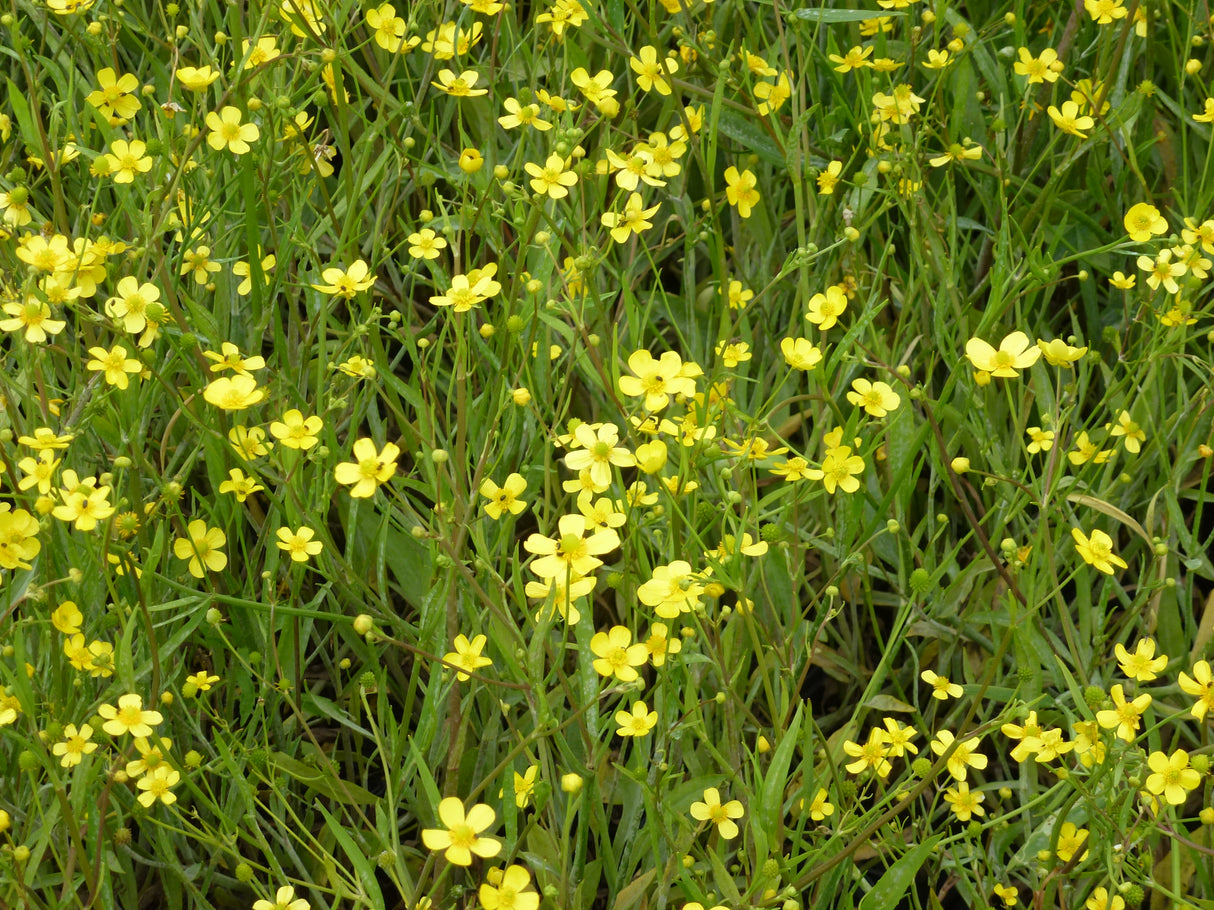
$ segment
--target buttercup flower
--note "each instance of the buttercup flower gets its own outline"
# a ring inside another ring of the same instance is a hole
[[[194,578],[203,578],[207,570],[219,572],[227,566],[227,557],[221,549],[226,543],[226,536],[220,528],[209,528],[203,519],[195,519],[187,526],[187,537],[174,540],[174,555],[179,559],[188,560],[188,570]]]
[[[117,707],[109,704],[102,704],[98,709],[98,714],[106,721],[103,725],[103,730],[111,736],[120,736],[127,733],[135,737],[147,737],[152,735],[154,726],[163,722],[163,716],[157,711],[144,709],[141,696],[137,694],[126,694],[119,697]]]
[[[1019,371],[1031,367],[1041,355],[1041,349],[1031,345],[1029,338],[1024,332],[1016,331],[1004,337],[997,350],[981,338],[971,338],[966,345],[966,355],[975,369],[989,373],[992,377],[1015,378]]]
[[[1086,535],[1079,528],[1073,528],[1071,533],[1076,545],[1076,550],[1086,563],[1093,566],[1099,571],[1110,575],[1114,574],[1114,567],[1127,568],[1127,563],[1119,557],[1113,553],[1111,536],[1098,529],[1093,530],[1090,536]]]
[[[365,437],[356,441],[353,447],[354,462],[339,463],[335,468],[334,475],[337,482],[351,487],[349,493],[352,498],[366,498],[372,496],[380,485],[384,484],[395,474],[400,450],[394,443],[386,443],[381,451],[377,449],[373,440]]]
[[[485,513],[495,521],[501,518],[504,513],[508,512],[512,515],[518,515],[527,508],[527,504],[518,498],[527,490],[527,482],[519,473],[511,473],[506,479],[504,484],[500,487],[490,479],[486,479],[479,488],[479,493],[489,501],[483,505]]]
[[[693,803],[690,808],[691,817],[699,821],[707,821],[716,826],[722,838],[728,840],[738,837],[739,829],[734,820],[744,817],[745,811],[740,801],[734,799],[722,804],[718,788],[706,788],[703,794],[703,801]]]
[[[446,827],[441,829],[424,829],[421,834],[424,845],[432,851],[442,850],[446,859],[454,865],[469,866],[473,855],[488,858],[496,856],[503,846],[499,841],[480,835],[494,824],[496,817],[494,810],[486,804],[475,804],[466,814],[462,801],[457,797],[447,797],[440,802],[438,808],[439,821]]]
[[[644,665],[648,658],[648,651],[643,643],[632,643],[632,632],[625,627],[616,625],[607,632],[598,632],[591,638],[591,650],[596,657],[592,664],[595,670],[600,676],[613,677],[623,682],[631,682],[637,679],[639,674],[635,668]]]
[[[273,902],[263,899],[256,901],[253,906],[253,910],[310,910],[310,905],[308,901],[302,898],[296,898],[294,888],[289,885],[278,887]]]
[[[453,645],[455,650],[444,655],[443,660],[460,668],[457,674],[457,680],[462,682],[468,680],[470,672],[476,672],[480,669],[492,665],[492,659],[482,655],[482,651],[487,642],[487,636],[483,634],[475,635],[470,641],[462,632],[454,640]]]
[[[246,154],[251,148],[250,143],[258,140],[260,133],[255,123],[242,123],[242,115],[239,109],[229,105],[222,108],[218,113],[214,112],[208,113],[205,119],[209,132],[206,143],[217,152],[226,149],[236,155]]]
[[[727,168],[724,175],[727,186],[726,193],[729,204],[737,208],[739,217],[744,219],[749,218],[753,207],[760,201],[760,195],[756,188],[757,178],[751,170],[745,170],[740,173],[735,166]]]
[[[1139,640],[1132,654],[1120,643],[1116,644],[1114,650],[1121,672],[1130,678],[1142,682],[1148,682],[1157,678],[1157,674],[1166,668],[1169,658],[1165,655],[1155,656],[1156,643],[1153,639],[1148,638]]]

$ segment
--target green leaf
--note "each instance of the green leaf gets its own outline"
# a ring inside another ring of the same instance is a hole
[[[853,10],[822,8],[803,8],[791,11],[788,15],[790,19],[828,24],[837,23],[868,21],[888,17],[902,16],[906,14],[902,11],[886,10]]]
[[[911,850],[894,863],[882,876],[860,903],[860,910],[886,910],[897,905],[911,885],[919,870],[930,854],[934,852],[943,835],[935,835]]]
[[[357,873],[360,885],[367,903],[371,906],[385,906],[384,898],[376,879],[375,870],[364,851],[359,848],[350,835],[335,817],[322,806],[317,806],[325,819],[328,829],[346,854]]]
[[[763,780],[760,795],[760,809],[758,821],[774,844],[777,840],[777,833],[783,817],[783,798],[787,783],[789,768],[798,743],[804,703],[800,703],[791,723],[780,739],[779,743],[774,752],[768,771]]]
[[[748,150],[756,154],[764,161],[783,169],[786,165],[785,154],[770,136],[757,127],[754,122],[730,111],[721,111],[717,124],[718,131],[727,136]]]
[[[380,799],[365,788],[340,779],[322,769],[311,766],[281,752],[275,751],[270,755],[270,764],[277,770],[336,802],[360,805],[373,805]]]

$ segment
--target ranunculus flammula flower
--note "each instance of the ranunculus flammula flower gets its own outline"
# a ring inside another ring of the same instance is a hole
[[[466,813],[462,801],[457,797],[446,797],[439,803],[438,812],[439,820],[446,827],[441,829],[424,829],[421,834],[424,845],[432,851],[443,850],[446,859],[453,864],[463,866],[471,865],[473,854],[485,858],[496,856],[500,851],[502,846],[500,842],[491,838],[482,837],[480,833],[493,826],[496,816],[494,810],[488,805],[481,803],[475,804]]]

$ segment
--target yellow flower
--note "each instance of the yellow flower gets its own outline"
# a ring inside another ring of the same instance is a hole
[[[176,800],[176,795],[172,793],[170,788],[178,783],[180,779],[180,773],[167,765],[162,765],[138,779],[137,787],[141,792],[138,796],[139,803],[145,807],[151,807],[158,799],[165,805],[172,805]]]
[[[816,179],[819,195],[832,195],[839,181],[843,165],[841,161],[835,160],[830,162],[826,168],[819,172]]]
[[[454,638],[453,646],[455,650],[444,655],[443,660],[457,668],[457,680],[461,682],[469,679],[469,673],[474,673],[483,667],[492,666],[492,659],[482,655],[482,651],[487,641],[486,635],[482,634],[475,635],[470,641],[462,632]]]
[[[748,169],[739,173],[736,167],[731,166],[725,170],[726,194],[729,204],[737,208],[739,217],[745,219],[750,216],[753,206],[757,205],[761,197],[756,188],[757,178],[755,174]]]
[[[245,374],[239,374],[233,377],[220,377],[209,383],[204,390],[204,399],[209,403],[226,411],[234,411],[243,410],[261,401],[265,397],[266,391],[258,387],[255,377]]]
[[[519,473],[511,473],[506,479],[505,483],[500,487],[490,479],[486,479],[479,488],[479,493],[489,500],[483,507],[486,514],[495,521],[500,519],[504,512],[508,512],[512,515],[518,515],[527,508],[527,504],[518,498],[527,490],[527,482]]]
[[[270,433],[288,448],[307,450],[316,445],[318,441],[317,435],[323,427],[323,420],[317,416],[304,417],[298,409],[291,409],[284,414],[281,421],[271,422]]]
[[[1184,749],[1178,749],[1170,755],[1160,751],[1152,752],[1148,758],[1148,766],[1153,773],[1146,779],[1146,790],[1152,794],[1163,795],[1165,800],[1169,805],[1180,806],[1186,801],[1188,793],[1201,785],[1201,774],[1189,766],[1189,755]]]
[[[1190,709],[1191,716],[1199,720],[1203,720],[1208,712],[1214,708],[1214,674],[1209,663],[1204,659],[1194,664],[1192,678],[1183,672],[1178,675],[1178,680],[1181,690],[1199,700]]]
[[[1202,112],[1192,115],[1194,121],[1204,123],[1214,123],[1214,98],[1207,98],[1203,103],[1203,108]]]
[[[351,487],[349,495],[353,498],[366,498],[372,496],[380,485],[387,482],[396,472],[400,449],[393,443],[386,443],[381,451],[377,449],[373,440],[365,437],[356,441],[353,447],[354,462],[344,462],[337,465],[334,472],[335,478],[338,483]]]
[[[342,297],[346,299],[353,299],[358,292],[369,289],[375,284],[376,276],[369,269],[365,261],[360,258],[352,263],[348,270],[344,270],[339,267],[330,267],[323,270],[321,276],[323,284],[312,284],[311,287],[323,293]]]
[[[1098,445],[1090,441],[1086,431],[1081,431],[1075,438],[1075,450],[1068,452],[1068,459],[1072,465],[1078,466],[1091,461],[1096,464],[1103,464],[1112,456],[1113,450],[1101,450]]]
[[[108,351],[100,347],[91,347],[88,352],[92,358],[86,364],[87,370],[104,373],[105,382],[120,389],[126,389],[129,385],[128,374],[139,374],[144,367],[139,360],[128,357],[128,352],[123,346],[117,345]]]
[[[462,802],[456,797],[447,797],[440,802],[438,809],[439,820],[446,827],[442,829],[423,829],[422,835],[423,844],[432,851],[443,850],[446,859],[454,865],[467,866],[471,864],[473,854],[485,858],[496,856],[503,847],[499,841],[481,836],[481,832],[488,829],[494,824],[496,817],[494,810],[486,804],[475,804],[466,814]]]
[[[546,131],[552,129],[552,124],[548,121],[541,119],[541,107],[536,103],[522,104],[514,97],[504,99],[503,105],[506,110],[507,114],[498,118],[499,124],[506,129],[512,129],[522,126],[528,126],[541,131]]]
[[[440,255],[440,251],[448,246],[447,241],[435,233],[432,229],[425,228],[420,231],[410,234],[407,240],[410,245],[408,251],[410,256],[416,259],[435,259]]]
[[[780,347],[786,362],[790,368],[805,371],[813,370],[823,359],[822,351],[805,338],[782,338]]]
[[[809,813],[812,820],[817,821],[822,821],[829,816],[834,814],[835,808],[828,800],[829,794],[825,788],[819,788],[809,806]]]
[[[541,896],[531,888],[531,878],[526,869],[520,865],[512,864],[504,870],[496,869],[489,870],[486,876],[487,881],[481,884],[478,890],[478,897],[485,910],[538,910]]]
[[[306,527],[301,527],[294,532],[288,527],[280,527],[275,534],[278,538],[277,548],[288,553],[294,562],[307,562],[310,557],[318,555],[323,550],[323,543],[312,539],[316,533],[311,529]]]
[[[530,162],[524,163],[524,170],[533,177],[530,184],[534,192],[555,199],[560,199],[569,195],[568,188],[574,186],[578,180],[577,175],[572,170],[566,170],[567,162],[559,155],[552,154],[548,157],[543,166]]]
[[[228,438],[233,448],[241,458],[247,461],[266,455],[273,447],[273,443],[265,443],[265,431],[258,427],[249,428],[242,425],[236,425],[229,431]]]
[[[655,607],[655,613],[661,618],[674,619],[681,613],[692,611],[701,605],[699,598],[706,592],[704,575],[694,572],[689,562],[677,560],[665,565],[659,565],[653,569],[651,578],[637,588],[637,597],[645,606]]]
[[[1094,118],[1081,114],[1076,102],[1067,100],[1062,104],[1061,109],[1051,104],[1047,109],[1047,113],[1056,126],[1062,131],[1080,138],[1087,138],[1087,134],[1081,131],[1091,129],[1095,124]]]
[[[950,697],[955,698],[961,697],[964,690],[960,685],[953,683],[946,677],[938,675],[930,670],[925,670],[920,674],[922,679],[932,687],[932,697],[941,700],[946,700]]]
[[[253,910],[310,910],[310,904],[304,898],[295,898],[294,888],[288,884],[277,889],[273,902],[263,899],[257,900],[253,906]]]
[[[678,71],[678,64],[675,58],[669,57],[659,60],[657,50],[652,46],[641,47],[638,56],[630,58],[630,65],[636,76],[638,85],[644,92],[655,91],[662,95],[669,95],[672,87],[666,77]]]
[[[1030,440],[1026,450],[1031,454],[1050,451],[1054,445],[1055,435],[1054,431],[1046,430],[1036,426],[1026,428],[1026,433]]]
[[[1124,898],[1117,894],[1110,895],[1108,891],[1104,886],[1096,887],[1084,903],[1085,910],[1124,910],[1126,905]],[[1098,4],[1108,4],[1113,0],[1085,0],[1085,6],[1095,19],[1096,14],[1092,12],[1092,7]],[[1122,16],[1126,15],[1126,10],[1122,7],[1118,7]]]
[[[55,743],[52,748],[52,754],[60,757],[61,767],[69,768],[80,764],[84,756],[90,754],[96,750],[97,744],[90,741],[93,733],[92,727],[87,723],[82,725],[79,729],[73,724],[65,725],[62,735],[62,741]]]
[[[204,120],[210,131],[207,138],[208,145],[217,151],[227,150],[237,155],[245,154],[251,149],[250,144],[258,139],[260,135],[258,127],[252,123],[242,123],[242,114],[236,107],[224,106],[219,113],[209,112]]]
[[[848,773],[858,775],[871,768],[881,778],[887,777],[892,767],[886,755],[886,745],[884,736],[879,728],[872,727],[867,738],[862,744],[847,740],[843,744],[844,753],[856,760],[844,766]]]
[[[706,788],[703,793],[703,801],[692,803],[690,810],[691,816],[698,821],[707,821],[716,825],[721,837],[726,840],[737,838],[739,831],[734,819],[742,818],[745,812],[741,802],[735,799],[722,804],[718,788]]]
[[[828,59],[835,64],[834,68],[836,72],[845,73],[855,70],[872,66],[872,62],[868,59],[873,54],[873,47],[853,46],[842,56],[834,54],[828,55]]]
[[[1028,337],[1024,332],[1016,331],[1004,337],[997,350],[984,340],[972,337],[966,344],[966,356],[976,370],[988,372],[992,377],[1017,377],[1018,371],[1031,367],[1041,355],[1041,349],[1031,345]]]
[[[571,575],[578,577],[587,575],[603,563],[597,557],[619,547],[619,535],[612,529],[603,529],[586,536],[587,522],[584,516],[569,514],[558,518],[558,539],[552,539],[537,533],[531,534],[523,543],[525,551],[542,557],[530,563],[530,570],[541,579],[557,579],[562,581]]]
[[[1092,531],[1090,537],[1077,528],[1073,528],[1071,533],[1076,545],[1076,550],[1086,563],[1095,567],[1098,571],[1110,575],[1114,574],[1114,567],[1127,568],[1127,563],[1119,557],[1113,553],[1112,540],[1108,534],[1098,529]]]
[[[938,756],[944,755],[955,742],[956,746],[947,760],[947,770],[958,781],[966,781],[969,766],[979,770],[986,768],[988,761],[986,756],[977,751],[981,739],[976,737],[963,741],[957,741],[949,730],[940,730],[931,744],[932,751]]]
[[[1102,729],[1116,729],[1116,736],[1127,742],[1132,742],[1139,727],[1142,713],[1152,704],[1152,696],[1146,692],[1130,701],[1126,701],[1123,687],[1120,683],[1111,687],[1110,694],[1115,707],[1111,708],[1096,712],[1096,721]]]
[[[407,44],[404,39],[407,29],[407,22],[397,14],[393,4],[385,3],[376,8],[368,9],[365,14],[366,23],[371,30],[377,45],[389,53],[406,52],[419,43],[420,38],[412,37]]]
[[[1086,346],[1079,348],[1073,347],[1061,339],[1054,339],[1048,342],[1038,338],[1037,345],[1047,362],[1052,366],[1067,368],[1084,356],[1088,350]]]
[[[1016,887],[1008,885],[997,884],[993,887],[995,896],[1002,900],[1005,908],[1010,908],[1015,907],[1018,900],[1018,891]]]
[[[108,67],[98,71],[96,75],[98,88],[85,97],[86,102],[97,108],[102,115],[111,121],[111,125],[118,125],[132,117],[141,107],[141,102],[136,94],[140,84],[138,79],[132,74],[125,74],[119,77],[112,68]]]
[[[1110,429],[1110,435],[1116,437],[1124,437],[1123,442],[1127,451],[1137,455],[1141,449],[1141,443],[1147,439],[1145,433],[1141,428],[1131,417],[1128,411],[1123,410],[1119,413],[1116,424]]]
[[[881,381],[873,382],[863,378],[858,378],[852,382],[852,391],[847,393],[847,400],[852,404],[858,407],[863,407],[868,415],[879,418],[883,417],[900,405],[900,398],[889,385]]]
[[[1168,224],[1156,207],[1144,202],[1140,202],[1130,207],[1125,214],[1123,224],[1130,239],[1136,242],[1142,242],[1150,240],[1152,236],[1165,234],[1168,230]]]
[[[827,493],[833,495],[838,488],[847,493],[855,493],[860,485],[855,475],[861,474],[865,468],[865,462],[861,456],[852,454],[851,448],[847,446],[837,446],[827,450],[820,469],[811,469],[805,473],[809,479],[822,480]]]
[[[1025,76],[1029,85],[1047,82],[1053,83],[1058,79],[1063,67],[1059,61],[1057,52],[1051,48],[1045,48],[1038,57],[1034,58],[1026,46],[1018,49],[1019,60],[1014,64],[1014,73]]]
[[[928,159],[931,167],[941,167],[951,163],[963,163],[968,160],[980,160],[983,150],[980,145],[969,144],[967,139],[967,144],[953,143],[940,155]]]
[[[691,362],[685,363],[677,352],[666,351],[656,360],[646,349],[638,349],[628,357],[628,367],[634,376],[622,375],[618,381],[620,392],[628,397],[644,397],[644,406],[646,410],[654,412],[665,409],[671,395],[680,395],[690,398],[696,394],[695,377],[702,375],[700,368]]]
[[[1089,833],[1087,829],[1081,829],[1071,822],[1067,822],[1062,825],[1057,843],[1056,852],[1057,857],[1065,863],[1069,863],[1080,848],[1084,848],[1080,861],[1086,858],[1089,852],[1087,846],[1089,839]]]
[[[808,311],[806,319],[818,326],[821,331],[826,331],[837,324],[838,317],[844,313],[847,307],[847,297],[843,288],[837,284],[827,287],[825,293],[817,293],[812,296],[808,304]]]
[[[139,140],[115,140],[110,143],[110,153],[104,156],[108,167],[109,174],[116,184],[125,184],[132,183],[136,175],[149,172],[153,164],[152,158],[146,154],[147,144]]]
[[[643,701],[636,701],[633,705],[631,711],[620,710],[615,713],[615,720],[618,726],[617,733],[623,737],[643,737],[648,735],[656,724],[658,719],[657,712],[649,710]]]
[[[126,694],[119,697],[117,707],[109,704],[102,704],[98,709],[98,714],[106,721],[103,725],[103,730],[112,736],[118,736],[128,733],[135,737],[145,737],[153,735],[153,726],[163,722],[163,716],[157,711],[143,709],[142,698],[139,694]]]
[[[573,436],[579,448],[568,453],[564,460],[566,467],[576,472],[588,469],[592,480],[597,487],[604,489],[610,485],[612,478],[611,466],[630,467],[635,465],[635,456],[625,448],[617,446],[619,429],[613,424],[607,423],[594,428],[590,424],[582,423],[575,429]]]
[[[75,635],[81,632],[83,620],[83,616],[77,605],[71,601],[65,601],[52,611],[51,618],[52,624],[57,631],[64,635]]]
[[[1157,674],[1166,668],[1169,659],[1166,655],[1155,656],[1156,643],[1153,639],[1148,638],[1139,640],[1133,653],[1129,652],[1121,643],[1117,643],[1114,650],[1121,672],[1128,677],[1141,682],[1148,682],[1157,678]]]
[[[757,112],[764,117],[773,112],[779,110],[791,95],[791,74],[788,70],[780,73],[775,83],[759,82],[754,89],[754,95],[760,102],[757,106]]]
[[[175,72],[176,77],[183,87],[192,92],[202,92],[219,78],[220,73],[208,65],[200,67],[185,66],[178,68]]]
[[[980,816],[985,815],[985,810],[980,806],[985,797],[981,792],[971,792],[967,782],[958,782],[956,788],[946,788],[943,798],[948,803],[953,814],[962,822],[969,822],[972,816]]]
[[[441,69],[438,73],[438,81],[430,83],[435,87],[454,97],[473,97],[485,95],[489,92],[485,88],[478,89],[474,87],[478,80],[479,74],[472,70],[466,70],[458,74],[449,69]]]
[[[635,668],[644,665],[648,659],[648,651],[643,643],[632,643],[632,633],[627,627],[617,625],[604,632],[598,632],[591,638],[590,648],[595,657],[592,666],[600,676],[609,678],[613,677],[623,682],[631,682],[637,679],[639,674]]]
[[[194,578],[204,578],[206,570],[221,571],[227,564],[227,557],[221,549],[226,543],[226,536],[220,528],[209,528],[203,519],[194,519],[187,527],[187,537],[174,540],[174,555],[179,559],[188,560],[188,570]]]
[[[633,233],[638,234],[651,228],[653,224],[649,220],[660,210],[660,204],[644,209],[642,197],[636,192],[630,193],[622,213],[606,212],[601,215],[601,223],[610,229],[611,238],[617,243],[625,243]]]

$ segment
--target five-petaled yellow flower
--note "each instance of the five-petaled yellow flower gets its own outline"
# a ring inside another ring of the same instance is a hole
[[[103,725],[103,730],[111,736],[118,736],[128,733],[135,737],[147,737],[153,734],[153,726],[163,722],[163,716],[157,711],[144,709],[141,695],[135,694],[124,694],[118,698],[117,707],[109,704],[102,704],[98,709],[98,714],[106,721]]]
[[[518,498],[527,490],[527,482],[519,473],[511,473],[500,488],[492,479],[486,479],[479,488],[479,493],[488,500],[483,507],[486,514],[495,521],[501,518],[504,513],[508,512],[512,515],[518,515],[527,508],[527,503]]]
[[[323,542],[313,539],[315,532],[311,528],[301,527],[294,531],[287,527],[280,527],[276,533],[278,540],[277,547],[287,553],[294,562],[307,562],[310,557],[318,555],[323,549]]]
[[[475,804],[466,813],[462,801],[457,797],[446,797],[438,805],[439,821],[446,827],[441,829],[424,829],[421,834],[424,845],[432,851],[442,850],[446,859],[453,864],[463,866],[470,865],[474,854],[483,858],[491,858],[500,852],[502,845],[499,841],[480,835],[494,824],[497,816],[491,807],[482,803]]]
[[[354,462],[342,462],[335,467],[334,475],[337,482],[351,487],[350,496],[354,498],[366,498],[372,496],[380,485],[387,482],[395,474],[400,450],[393,442],[386,443],[381,451],[377,449],[372,439],[364,437],[356,441],[353,447]]]
[[[610,229],[611,238],[617,243],[625,243],[633,233],[638,234],[654,226],[649,219],[653,218],[660,208],[660,204],[648,208],[644,207],[642,198],[638,192],[629,194],[623,213],[607,212],[600,216],[602,224]]]
[[[1040,348],[1032,345],[1029,338],[1024,332],[1016,331],[1004,337],[997,349],[981,338],[971,338],[966,345],[966,356],[976,370],[988,373],[993,377],[1012,378],[1018,376],[1018,371],[1029,368],[1038,360],[1042,353]]]
[[[205,121],[210,131],[207,137],[207,142],[214,150],[219,151],[226,149],[236,155],[244,154],[251,150],[250,144],[258,139],[260,135],[257,125],[252,123],[242,123],[242,115],[239,109],[229,105],[222,108],[220,112],[211,112],[207,114]]]
[[[1089,536],[1077,528],[1072,528],[1072,536],[1076,545],[1076,550],[1085,562],[1105,574],[1112,575],[1115,567],[1126,568],[1128,564],[1114,553],[1111,537],[1107,533],[1095,528]]]
[[[188,570],[194,578],[203,578],[207,570],[220,571],[227,566],[227,556],[221,549],[226,543],[226,535],[219,527],[209,528],[203,519],[194,519],[187,527],[187,537],[174,540],[174,555],[179,559],[188,560]]]
[[[739,829],[734,819],[742,818],[745,813],[742,803],[736,799],[722,804],[718,788],[706,788],[703,794],[703,801],[693,803],[690,808],[690,815],[698,821],[706,821],[716,826],[722,838],[728,840],[738,837]]]
[[[735,206],[740,217],[744,219],[749,218],[753,207],[760,201],[760,195],[756,188],[757,184],[757,176],[748,169],[739,173],[736,167],[730,166],[724,173],[727,186],[726,193],[729,204]]]

